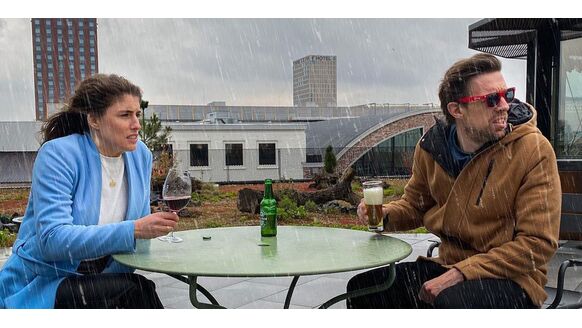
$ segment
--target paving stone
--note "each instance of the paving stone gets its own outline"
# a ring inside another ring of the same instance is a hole
[[[284,305],[284,303],[271,302],[263,300],[259,300],[252,302],[238,308],[241,309],[283,309]],[[306,307],[292,304],[291,303],[289,309],[311,309],[310,307]]]
[[[322,304],[328,300],[340,294],[345,293],[346,289],[346,281],[343,279],[330,278],[326,277],[321,277],[321,278],[314,280],[300,286],[297,286],[291,299],[291,304],[314,308]],[[284,303],[287,292],[286,290],[264,298],[265,301],[276,302]]]
[[[232,278],[210,277],[200,277],[197,279],[197,283],[204,287],[207,290],[211,292],[217,290],[237,284],[241,282],[247,281],[251,278]]]
[[[268,284],[255,283],[247,281],[244,281],[239,283],[225,287],[215,291],[212,293],[219,303],[221,305],[228,308],[237,308],[282,291],[286,290],[286,287]],[[284,302],[284,297],[282,303]]]
[[[292,281],[293,277],[265,277],[261,278],[252,278],[247,281],[251,282],[269,284],[277,285],[282,286],[289,288]],[[299,281],[298,279],[297,286],[298,286],[313,280],[317,279],[322,275],[307,275],[305,276],[300,276]]]

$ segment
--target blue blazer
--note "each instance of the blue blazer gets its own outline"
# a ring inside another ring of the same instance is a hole
[[[128,194],[127,211],[123,222],[98,226],[101,195],[101,162],[97,148],[89,135],[75,134],[45,142],[39,150],[34,164],[31,191],[26,211],[16,241],[13,246],[13,253],[0,272],[0,308],[53,308],[57,289],[63,278],[77,275],[76,270],[82,260],[118,253],[135,251],[134,220],[150,214],[150,183],[152,167],[152,154],[140,140],[135,151],[124,153],[125,171],[128,184]],[[104,272],[132,272],[133,270],[111,260]]]

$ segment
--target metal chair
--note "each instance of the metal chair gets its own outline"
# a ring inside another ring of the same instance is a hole
[[[582,267],[582,229],[582,194],[572,193],[562,193],[562,202],[560,228],[560,245],[556,257],[567,257],[561,263],[558,272],[557,283],[556,287],[545,286],[545,289],[549,296],[548,299],[554,296],[553,301],[546,307],[563,309],[570,308],[582,308],[582,290],[579,289],[582,285],[582,274],[578,273],[579,279],[576,281],[580,283],[575,290],[568,290],[564,288],[566,274],[566,270],[570,268],[575,268],[573,273],[577,273],[577,267]]]

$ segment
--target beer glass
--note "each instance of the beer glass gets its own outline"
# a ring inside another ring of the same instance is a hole
[[[364,201],[366,206],[368,218],[368,231],[381,232],[383,231],[383,215],[382,211],[383,195],[383,181],[368,181],[363,183]]]

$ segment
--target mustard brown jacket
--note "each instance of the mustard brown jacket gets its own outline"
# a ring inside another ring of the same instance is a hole
[[[552,146],[536,126],[536,112],[533,107],[517,100],[510,105],[508,133],[499,140],[486,145],[461,169],[456,167],[447,145],[449,127],[439,121],[422,137],[415,149],[412,176],[405,188],[403,198],[385,205],[389,217],[387,229],[392,231],[412,229],[423,225],[442,240],[438,258],[431,259],[449,268],[457,268],[467,280],[494,278],[512,280],[521,286],[535,304],[540,307],[547,297],[543,287],[547,281],[547,264],[557,249],[560,217],[561,191],[556,159]]]

